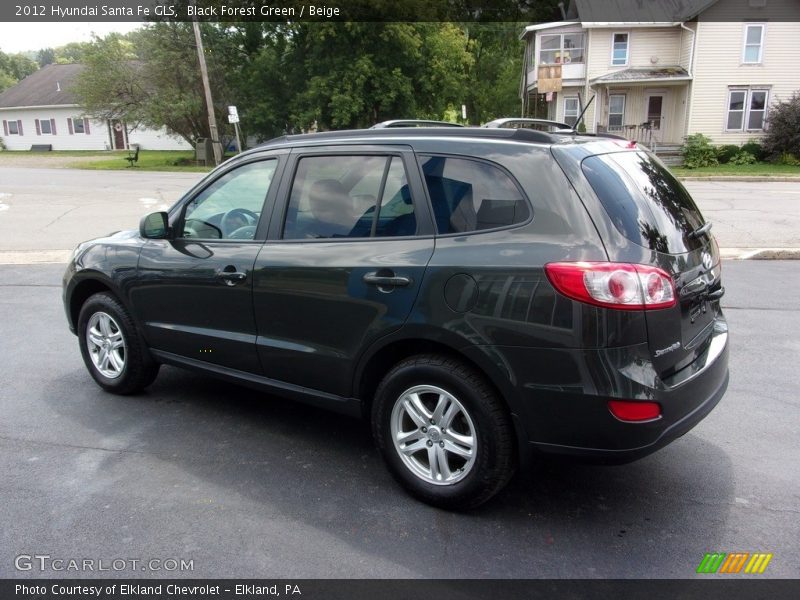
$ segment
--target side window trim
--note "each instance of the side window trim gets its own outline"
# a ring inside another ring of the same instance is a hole
[[[361,242],[376,242],[386,240],[393,240],[434,237],[435,231],[426,192],[421,173],[412,148],[406,145],[390,144],[384,145],[378,144],[360,145],[317,146],[298,147],[291,150],[283,168],[283,173],[280,183],[277,187],[266,239],[270,243],[313,243],[334,241],[330,238],[312,239],[283,239],[284,223],[287,217],[292,188],[297,172],[300,160],[309,157],[368,155],[376,156],[395,157],[400,159],[407,178],[417,224],[417,233],[413,236],[345,238],[335,238],[335,241]],[[390,168],[392,161],[386,161]]]
[[[507,168],[500,164],[490,160],[473,156],[438,152],[420,151],[415,154],[421,180],[424,197],[427,201],[427,205],[433,224],[434,237],[456,237],[468,235],[475,235],[519,228],[530,224],[535,216],[532,202],[517,179]],[[528,217],[524,221],[494,228],[476,230],[467,232],[439,233],[434,218],[433,203],[425,180],[421,160],[429,157],[439,157],[461,159],[486,164],[498,169],[505,174],[516,188],[528,210]]]
[[[275,160],[276,164],[271,183],[266,193],[253,240],[241,239],[215,239],[178,237],[177,239],[202,241],[204,243],[252,243],[263,244],[266,238],[266,234],[279,184],[282,180],[282,175],[287,161],[285,152],[265,155],[257,155],[253,157],[231,165],[227,169],[212,173],[197,184],[169,210],[169,225],[174,230],[183,226],[187,207],[200,195],[222,178],[235,170],[250,164]]]

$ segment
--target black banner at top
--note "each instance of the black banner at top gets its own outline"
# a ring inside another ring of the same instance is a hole
[[[248,0],[3,0],[0,4],[0,22],[140,22],[164,20],[185,21],[192,20],[222,22],[265,21],[279,22],[336,21],[393,22],[397,21],[504,22],[522,22],[535,23],[570,20],[598,23],[672,23],[704,18],[717,21],[732,20],[800,21],[800,3],[796,0],[770,0],[766,2],[750,0],[686,0],[682,2],[665,2],[658,0],[564,0],[560,8],[558,0]]]
[[[232,22],[255,21],[292,22],[315,21],[362,21],[379,22],[402,21],[528,21],[546,21],[559,20],[562,15],[556,0],[254,0],[11,0],[0,3],[0,21],[52,22],[155,21],[159,20]]]

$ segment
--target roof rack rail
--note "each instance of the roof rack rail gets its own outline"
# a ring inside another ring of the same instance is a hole
[[[370,129],[394,128],[409,127],[465,127],[461,124],[444,121],[431,120],[409,119],[400,119],[396,120],[389,120],[378,123],[370,127]]]
[[[547,127],[565,133],[577,133],[573,127],[566,123],[551,120],[534,118],[499,118],[485,124],[481,127],[488,128],[523,128],[536,129],[537,127]]]

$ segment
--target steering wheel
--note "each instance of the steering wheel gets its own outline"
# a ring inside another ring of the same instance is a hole
[[[220,226],[226,239],[253,239],[257,223],[259,218],[257,214],[245,208],[235,208],[226,212],[222,217],[220,221]]]

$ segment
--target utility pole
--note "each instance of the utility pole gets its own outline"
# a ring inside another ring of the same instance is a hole
[[[208,114],[209,127],[212,144],[215,165],[221,164],[222,159],[222,154],[219,139],[208,75],[203,46],[198,23],[195,17],[192,22],[197,49]]]

